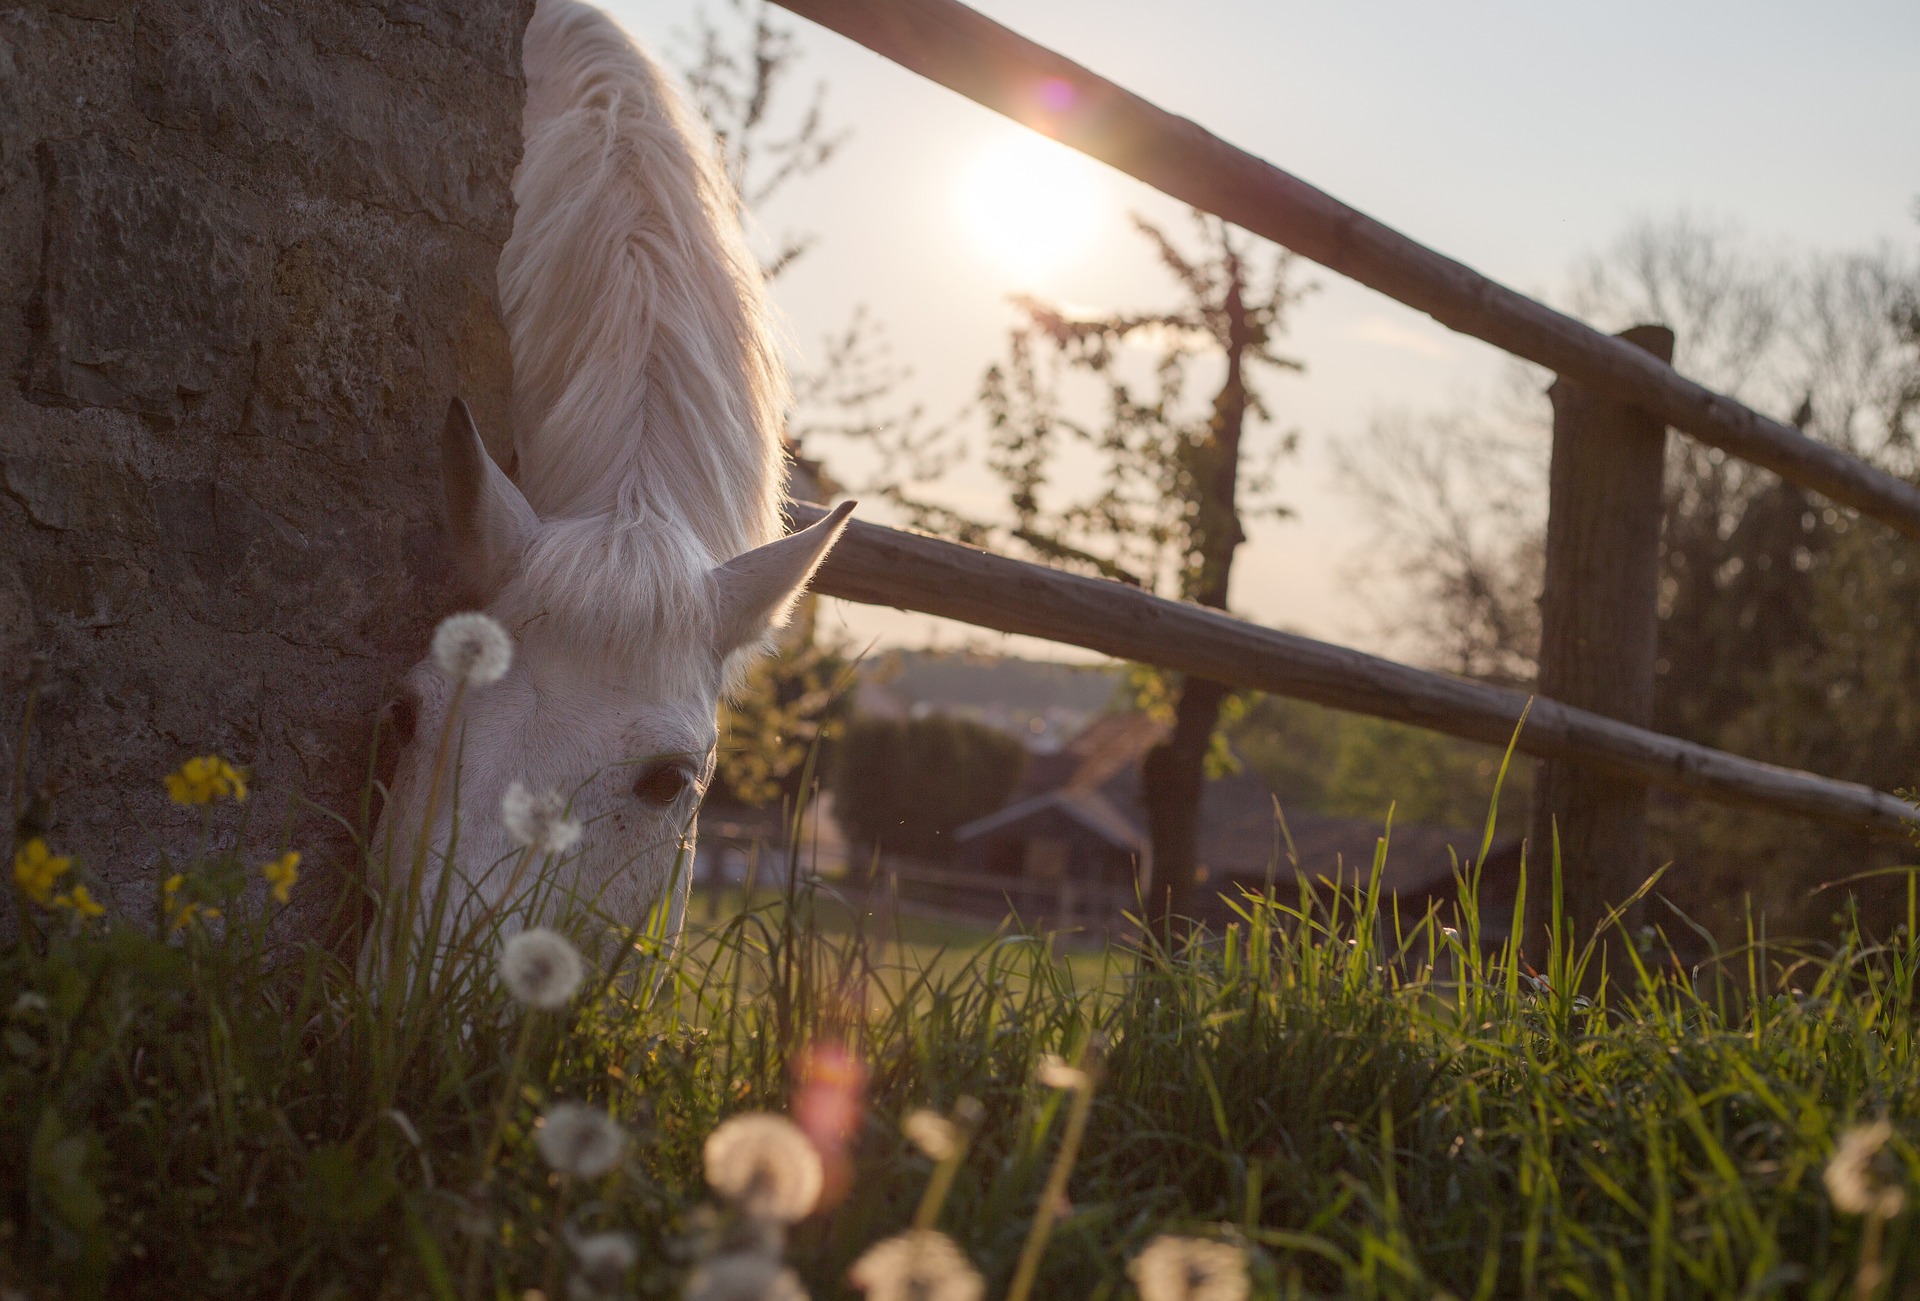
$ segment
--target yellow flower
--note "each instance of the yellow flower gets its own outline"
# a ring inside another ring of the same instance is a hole
[[[178,771],[166,777],[165,784],[170,797],[174,802],[185,805],[204,805],[229,795],[237,801],[244,801],[247,796],[247,774],[217,756],[209,755],[187,760]]]
[[[183,929],[188,923],[196,919],[213,920],[221,916],[220,910],[192,901],[181,903],[178,897],[185,881],[184,874],[176,873],[163,883],[162,907],[168,931]]]
[[[260,871],[271,887],[271,894],[275,901],[283,905],[288,902],[291,890],[298,878],[298,867],[302,857],[298,851],[289,851],[279,858],[262,866]]]
[[[48,906],[54,883],[71,868],[70,856],[55,856],[50,853],[44,839],[35,837],[17,851],[14,861],[14,879],[19,888],[34,902],[43,906]]]
[[[76,884],[70,893],[56,896],[52,899],[52,907],[69,909],[82,919],[86,919],[101,916],[106,911],[103,905],[93,899],[85,885]]]

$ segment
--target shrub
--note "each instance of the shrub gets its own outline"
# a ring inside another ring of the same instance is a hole
[[[849,837],[862,846],[938,859],[951,855],[955,829],[1002,806],[1025,770],[1025,749],[1017,740],[996,729],[963,719],[936,714],[909,720],[856,718],[837,746],[832,769],[835,817]]]

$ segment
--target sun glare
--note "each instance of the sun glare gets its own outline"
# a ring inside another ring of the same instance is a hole
[[[1024,132],[995,143],[964,172],[959,195],[967,230],[984,251],[1013,274],[1027,279],[1068,266],[1082,256],[1097,238],[1107,218],[1104,179],[1095,163],[1062,145],[1037,135]]]

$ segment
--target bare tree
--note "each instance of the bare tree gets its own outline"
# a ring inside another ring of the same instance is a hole
[[[1498,398],[1423,416],[1400,410],[1376,416],[1359,445],[1335,450],[1336,473],[1348,491],[1362,503],[1373,525],[1372,545],[1352,568],[1358,590],[1374,600],[1384,633],[1406,653],[1463,676],[1515,685],[1532,682],[1539,636],[1538,595],[1542,576],[1547,443],[1541,436],[1537,371],[1516,367]]]
[[[1135,314],[1082,316],[1030,299],[1016,300],[1020,313],[1005,361],[987,370],[979,402],[987,424],[985,462],[1007,493],[1008,518],[985,521],[900,492],[897,498],[919,525],[980,543],[992,542],[1055,563],[1226,609],[1233,561],[1251,515],[1286,513],[1273,496],[1273,463],[1294,446],[1294,434],[1279,434],[1258,454],[1248,438],[1274,420],[1257,380],[1262,372],[1297,371],[1301,364],[1276,350],[1288,312],[1304,291],[1295,281],[1291,256],[1282,251],[1256,252],[1218,220],[1194,214],[1197,254],[1142,217],[1134,223],[1180,291],[1174,308]],[[1173,722],[1172,736],[1146,759],[1145,794],[1153,848],[1155,908],[1165,917],[1190,911],[1198,884],[1196,854],[1200,794],[1228,687],[1190,678],[1158,682]]]
[[[1884,786],[1909,782],[1920,767],[1920,728],[1896,702],[1920,690],[1920,661],[1910,664],[1894,627],[1911,623],[1907,544],[1773,475],[1682,438],[1670,439],[1663,545],[1656,727],[1709,744]],[[1920,262],[1890,246],[1853,254],[1806,255],[1758,248],[1734,231],[1685,216],[1637,224],[1609,249],[1579,265],[1568,298],[1570,309],[1605,330],[1653,320],[1676,329],[1678,369],[1898,474],[1918,473],[1912,428],[1920,379],[1920,342],[1912,315],[1920,290]],[[1536,375],[1516,406],[1512,389],[1463,414],[1379,420],[1345,465],[1347,479],[1376,519],[1381,570],[1427,608],[1415,625],[1428,658],[1474,676],[1528,678],[1538,634],[1529,612],[1537,591],[1550,431]],[[1782,881],[1803,862],[1820,860],[1806,830],[1672,806],[1662,810],[1670,840],[1711,869],[1689,876],[1710,896],[1738,899],[1760,865],[1773,862]]]
[[[759,212],[789,184],[824,169],[848,138],[850,131],[829,129],[825,113],[826,85],[816,81],[803,107],[788,113],[784,104],[800,55],[792,29],[775,23],[769,3],[725,0],[730,20],[723,24],[710,9],[697,13],[692,53],[681,68],[696,105],[718,139],[730,179],[746,211]],[[763,269],[771,281],[814,245],[817,236],[810,233],[781,235]]]
[[[1606,330],[1655,321],[1675,328],[1678,370],[1797,423],[1818,437],[1902,473],[1914,473],[1912,345],[1900,333],[1900,309],[1920,275],[1911,259],[1888,247],[1865,254],[1796,257],[1754,248],[1733,230],[1684,214],[1666,221],[1639,221],[1607,250],[1578,265],[1567,298],[1570,310]],[[1377,542],[1362,572],[1375,590],[1392,585],[1393,634],[1431,662],[1471,676],[1514,681],[1530,680],[1537,641],[1537,594],[1551,419],[1541,395],[1548,376],[1517,364],[1500,387],[1439,414],[1383,414],[1340,460],[1342,479],[1373,517]],[[1781,488],[1774,476],[1691,440],[1675,438],[1669,448],[1665,612],[1686,603],[1689,586],[1718,584],[1739,575],[1730,543],[1754,500]],[[1409,621],[1400,592],[1416,592],[1426,613]]]
[[[829,166],[851,133],[829,123],[824,82],[794,94],[802,54],[792,28],[777,21],[769,3],[727,0],[723,9],[699,12],[682,69],[696,106],[714,131],[747,220],[797,183]],[[759,660],[721,710],[724,738],[716,768],[724,793],[751,805],[800,794],[792,788],[817,742],[832,735],[846,668],[840,648],[821,641],[809,598],[772,655]],[[825,467],[801,454],[809,439],[838,437],[880,442],[883,431],[917,428],[919,408],[910,406],[903,420],[895,407],[911,371],[893,361],[884,330],[864,306],[810,358],[799,359],[791,370],[795,404],[787,429],[794,495],[828,497],[836,488]],[[786,232],[774,239],[761,268],[769,282],[784,274],[817,243],[815,234]]]

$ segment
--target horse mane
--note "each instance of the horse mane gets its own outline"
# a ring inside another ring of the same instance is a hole
[[[632,654],[641,643],[698,633],[707,573],[716,565],[780,535],[781,428],[789,392],[758,265],[747,246],[736,199],[708,130],[673,90],[661,68],[603,13],[575,0],[539,0],[523,46],[527,85],[523,154],[513,185],[518,212],[497,272],[514,365],[514,479],[544,523],[509,594],[521,613],[583,619]]]

